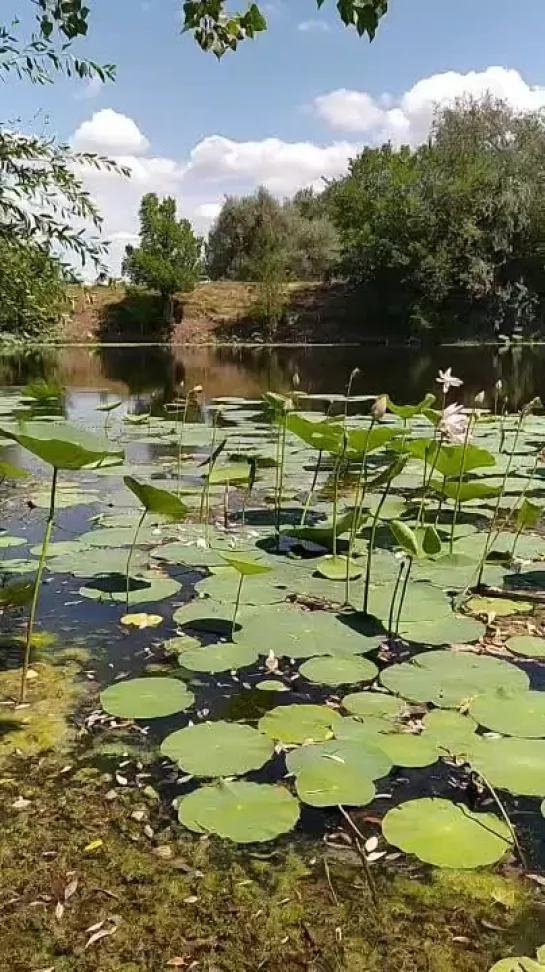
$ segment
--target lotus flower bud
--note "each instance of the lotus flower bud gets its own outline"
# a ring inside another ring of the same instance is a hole
[[[483,405],[485,401],[485,392],[486,391],[482,390],[475,396],[474,403],[479,406]]]
[[[384,418],[387,411],[388,405],[388,400],[386,395],[383,395],[377,398],[372,407],[371,412],[372,415],[375,420],[379,421]]]
[[[498,379],[495,384],[495,389],[496,393],[500,394],[503,388],[503,384],[501,379]]]
[[[293,388],[298,389],[300,386],[300,378],[299,373],[295,372],[292,377],[292,384]]]

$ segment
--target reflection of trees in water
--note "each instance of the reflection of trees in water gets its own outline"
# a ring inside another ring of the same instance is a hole
[[[59,364],[59,352],[55,349],[42,349],[30,351],[3,351],[0,357],[0,386],[22,386],[42,377],[46,382],[55,379],[62,381]]]
[[[185,376],[183,362],[176,359],[170,346],[126,347],[116,347],[109,345],[104,345],[99,348],[100,365],[103,376],[112,381],[121,382],[126,385],[129,393],[137,398],[136,404],[143,406],[137,410],[144,411],[152,404],[159,407],[170,402],[176,397],[179,387]]]

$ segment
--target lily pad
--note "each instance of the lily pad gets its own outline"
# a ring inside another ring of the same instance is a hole
[[[436,620],[407,623],[402,620],[399,629],[399,635],[406,641],[433,646],[459,644],[468,644],[477,640],[485,634],[485,626],[480,622],[472,618],[451,613],[448,617],[440,617]]]
[[[142,613],[137,613],[133,614],[126,614],[120,619],[120,623],[127,627],[134,627],[140,630],[156,627],[162,623],[163,619],[161,615]]]
[[[393,721],[399,719],[407,710],[406,703],[397,697],[380,692],[365,691],[346,695],[341,702],[346,710],[354,715],[363,717],[374,716]]]
[[[343,657],[338,654],[334,657],[319,657],[308,660],[299,668],[299,673],[308,680],[319,684],[336,686],[341,685],[372,681],[378,676],[378,669],[376,665],[367,659],[354,656]]]
[[[439,759],[439,754],[433,742],[427,740],[424,736],[403,732],[391,732],[383,734],[378,744],[390,759],[394,765],[402,767],[424,767],[432,765]]]
[[[175,596],[181,590],[181,585],[171,578],[151,574],[130,576],[128,605],[134,605],[162,600]],[[93,600],[109,603],[122,603],[127,601],[126,588],[126,577],[119,574],[95,578],[92,586],[86,586],[79,589],[79,594],[83,597]]]
[[[490,813],[474,813],[464,805],[452,803],[446,799],[424,798],[411,800],[388,811],[383,821],[382,828],[385,839],[391,844],[429,864],[443,868],[470,869],[490,865],[500,860],[512,847],[512,837],[506,823]]]
[[[325,759],[318,762],[307,765],[297,774],[295,782],[297,793],[302,802],[317,807],[325,807],[342,805],[351,806],[364,806],[373,801],[375,794],[375,787],[371,780],[352,766],[348,766],[343,763]]]
[[[477,723],[469,716],[453,710],[434,709],[423,718],[424,738],[432,742],[437,748],[441,755],[464,755],[474,745],[476,738]]]
[[[358,563],[343,556],[330,556],[328,555],[321,558],[315,564],[315,571],[318,576],[335,581],[345,581],[348,573],[348,579],[351,580],[361,577],[364,569],[363,565]]]
[[[286,765],[289,773],[298,774],[304,769],[314,765],[332,762],[351,768],[371,780],[379,779],[387,775],[392,768],[392,762],[388,757],[385,752],[371,743],[366,744],[356,740],[340,741],[336,739],[327,742],[300,746],[289,753],[286,758]]]
[[[536,636],[522,635],[520,636],[514,636],[508,639],[506,643],[506,647],[515,654],[532,658],[541,658],[545,657],[545,639]]]
[[[298,659],[353,654],[363,654],[377,649],[384,636],[363,634],[334,614],[324,611],[305,611],[287,604],[264,607],[242,621],[242,629],[236,636],[237,641],[259,645],[260,653],[266,655],[272,649],[276,656]]]
[[[502,598],[496,598],[472,597],[465,604],[466,609],[475,614],[486,615],[494,614],[499,617],[508,616],[520,613],[527,613],[533,610],[534,606],[531,602],[518,601]]]
[[[132,679],[115,683],[104,690],[100,696],[101,705],[108,714],[123,719],[149,719],[165,717],[184,711],[194,703],[194,696],[180,680],[160,677],[149,677]]]
[[[203,787],[191,793],[180,801],[178,807],[178,817],[182,825],[199,834],[212,833],[238,843],[266,842],[293,829],[299,818],[299,803],[283,786],[240,782],[221,781],[217,784]]]
[[[485,693],[472,701],[469,708],[470,714],[479,724],[492,731],[508,736],[527,738],[545,738],[545,693],[537,691],[510,692],[502,687],[493,691]]]
[[[212,674],[220,672],[233,671],[248,667],[255,664],[259,656],[258,650],[247,645],[229,642],[219,642],[211,645],[201,645],[183,651],[179,658],[180,664],[187,670]]]
[[[381,674],[381,682],[390,691],[414,702],[430,703],[443,708],[458,708],[464,703],[485,692],[498,687],[519,691],[529,688],[529,679],[526,673],[506,661],[469,652],[440,650],[417,654],[411,661],[391,666]]]
[[[258,724],[259,730],[271,738],[286,743],[299,744],[312,741],[319,742],[329,740],[334,734],[334,728],[341,720],[341,716],[334,710],[328,707],[310,704],[278,706],[262,716]]]
[[[471,766],[481,773],[496,789],[504,789],[516,795],[527,796],[542,796],[545,791],[545,740],[508,738],[490,739],[477,737],[475,744],[469,755]]]
[[[211,576],[199,582],[195,585],[199,594],[205,594],[217,601],[233,605],[237,599],[239,581],[232,569],[227,566],[223,568],[217,568]],[[243,586],[240,602],[242,604],[267,605],[286,600],[286,591],[279,587],[275,586],[271,580],[263,578],[247,578]]]
[[[179,765],[185,772],[197,777],[215,777],[240,775],[260,768],[270,759],[274,752],[274,744],[269,738],[247,725],[223,722],[205,723],[188,727],[173,733],[164,740],[161,746],[161,753]]]
[[[286,692],[290,690],[284,683],[276,679],[267,679],[256,683],[255,688],[261,691],[270,692]]]

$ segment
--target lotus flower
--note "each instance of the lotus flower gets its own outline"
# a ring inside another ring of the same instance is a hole
[[[463,386],[463,381],[460,379],[452,375],[452,368],[450,367],[445,371],[439,370],[436,382],[442,385],[443,393],[446,395],[449,391],[451,387],[457,388]]]
[[[465,442],[468,431],[468,424],[469,420],[462,405],[453,404],[445,408],[438,426],[439,430],[450,442],[459,444]]]

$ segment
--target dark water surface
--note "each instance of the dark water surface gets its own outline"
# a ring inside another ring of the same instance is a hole
[[[141,400],[143,407],[152,397],[159,403],[171,400],[178,385],[183,381],[187,389],[201,383],[208,398],[226,395],[253,397],[266,390],[286,391],[292,388],[292,375],[299,374],[302,390],[312,393],[344,392],[352,369],[358,367],[360,371],[353,384],[354,394],[388,394],[395,400],[406,403],[419,399],[434,387],[438,370],[450,367],[465,382],[459,398],[469,401],[484,388],[491,395],[496,381],[501,380],[512,410],[545,390],[545,346],[507,347],[415,347],[310,346],[269,348],[188,346],[105,346],[96,348],[72,347],[0,355],[0,387],[23,385],[36,378],[57,379],[69,388],[71,418],[81,417],[110,391],[119,397]]]

